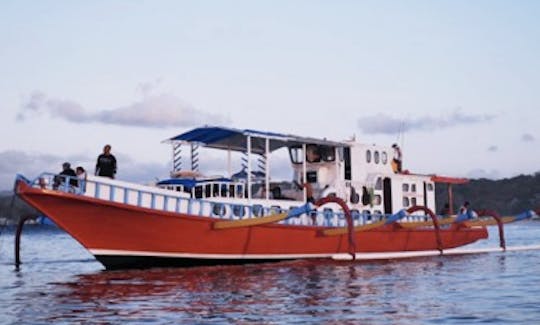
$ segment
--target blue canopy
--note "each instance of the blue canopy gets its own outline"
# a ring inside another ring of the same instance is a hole
[[[271,132],[267,132],[248,129],[243,130],[231,128],[206,126],[197,128],[168,139],[170,141],[182,141],[200,143],[207,147],[219,149],[226,149],[245,152],[247,149],[247,137],[251,136],[252,153],[265,154],[265,140],[270,139],[269,151],[273,151],[285,146],[290,146],[306,144],[316,144],[340,147],[346,147],[348,144],[340,142],[329,141],[321,139],[302,137]]]

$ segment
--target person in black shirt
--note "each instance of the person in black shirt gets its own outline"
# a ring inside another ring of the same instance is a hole
[[[54,178],[53,190],[54,189],[58,189],[59,186],[66,181],[67,177],[65,176],[67,176],[71,177],[69,181],[70,185],[75,186],[77,185],[77,180],[75,171],[72,169],[69,162],[65,162],[62,166],[63,170],[57,175]]]
[[[110,152],[111,146],[107,144],[103,149],[103,154],[98,155],[96,166],[95,175],[109,177],[114,179],[117,171],[117,163],[115,158]]]

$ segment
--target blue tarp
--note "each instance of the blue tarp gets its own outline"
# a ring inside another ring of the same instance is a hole
[[[182,141],[200,143],[211,148],[226,149],[245,152],[247,149],[247,137],[251,135],[252,139],[251,144],[253,153],[264,154],[266,149],[265,144],[266,137],[270,139],[270,146],[269,150],[273,151],[285,146],[291,146],[305,144],[317,144],[340,147],[345,147],[349,144],[321,139],[302,137],[291,135],[260,131],[249,129],[244,130],[231,128],[206,126],[197,128],[168,139],[170,141]]]

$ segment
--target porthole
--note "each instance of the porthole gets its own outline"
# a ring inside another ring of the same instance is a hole
[[[254,216],[259,217],[263,215],[264,209],[262,205],[258,204],[254,205],[253,205],[252,209],[253,213]]]
[[[281,211],[281,207],[278,205],[273,205],[275,206],[271,206],[270,211],[270,213],[271,215],[280,213]]]
[[[362,214],[366,221],[371,221],[371,211],[369,210],[364,210],[363,209]]]
[[[225,213],[226,210],[224,205],[220,203],[217,203],[213,205],[212,211],[214,215],[222,217],[226,214]]]
[[[411,187],[411,192],[416,192],[416,184],[412,184]]]
[[[387,152],[383,151],[381,154],[381,160],[382,164],[387,164],[388,160],[388,157]]]
[[[411,198],[411,204],[412,206],[416,206],[417,205],[417,201],[416,197],[412,197],[414,198]]]
[[[373,199],[373,205],[380,205],[382,201],[382,199],[381,195],[375,195]]]
[[[404,184],[403,182],[402,187],[403,192],[408,192],[409,190],[409,184],[405,183]]]
[[[374,151],[374,160],[375,164],[379,164],[380,160],[380,155],[378,151]]]
[[[245,211],[244,206],[238,205],[234,205],[233,208],[233,212],[234,216],[242,218],[245,214]]]
[[[351,216],[353,220],[357,220],[360,219],[360,215],[361,217],[359,210],[355,209],[352,209],[351,212]]]
[[[366,162],[369,163],[371,162],[371,152],[372,151],[368,150],[366,152]]]
[[[324,208],[323,211],[323,215],[326,221],[326,225],[331,225],[331,219],[333,218],[334,214],[333,209],[331,208]]]

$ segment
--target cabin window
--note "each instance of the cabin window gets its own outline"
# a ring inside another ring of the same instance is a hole
[[[432,183],[428,183],[427,186],[428,191],[433,191],[434,188]]]
[[[368,150],[366,152],[366,162],[369,163],[371,162],[371,152],[372,151]]]
[[[388,157],[387,152],[383,151],[381,154],[381,160],[382,164],[387,164],[388,160]]]
[[[357,192],[355,188],[352,186],[351,185],[350,201],[351,203],[356,204],[360,202],[360,196]]]
[[[344,148],[340,147],[338,148],[337,149],[339,161],[344,161]]]
[[[360,215],[361,217],[359,210],[355,209],[352,209],[351,212],[351,216],[353,220],[357,220],[360,219]]]
[[[373,215],[376,219],[381,220],[383,216],[383,215],[382,211],[378,210],[374,210]]]
[[[379,152],[378,151],[374,151],[374,160],[375,164],[379,164],[380,158]]]
[[[200,185],[199,185],[194,188],[194,194],[195,198],[202,198],[203,194],[203,187]]]
[[[404,207],[408,207],[410,205],[410,201],[408,197],[403,197],[403,205]]]
[[[383,189],[383,185],[382,178],[380,177],[378,177],[375,183],[375,190],[381,190]]]
[[[303,163],[304,159],[303,148],[301,147],[290,147],[289,150],[290,156],[292,163],[296,164],[300,164]]]
[[[403,192],[408,192],[409,190],[409,184],[404,183],[403,182],[402,187]]]
[[[306,146],[306,161],[310,163],[317,163],[321,161],[321,154],[319,148],[319,146],[312,144]]]
[[[245,210],[244,206],[238,205],[234,205],[233,208],[233,212],[234,216],[242,218],[245,214]]]
[[[417,199],[416,197],[412,197],[411,200],[411,204],[412,206],[416,206],[417,204]]]
[[[252,206],[253,215],[257,217],[261,217],[263,215],[264,211],[264,210],[263,206],[259,204],[256,204]]]
[[[317,183],[317,172],[315,171],[310,171],[306,173],[307,182],[310,183]]]
[[[319,146],[319,151],[321,155],[322,160],[326,162],[331,162],[335,161],[336,158],[335,153],[335,147],[325,146]]]
[[[411,184],[411,192],[416,192],[416,184]]]
[[[380,205],[382,201],[382,199],[381,195],[375,195],[373,199],[373,205]]]

